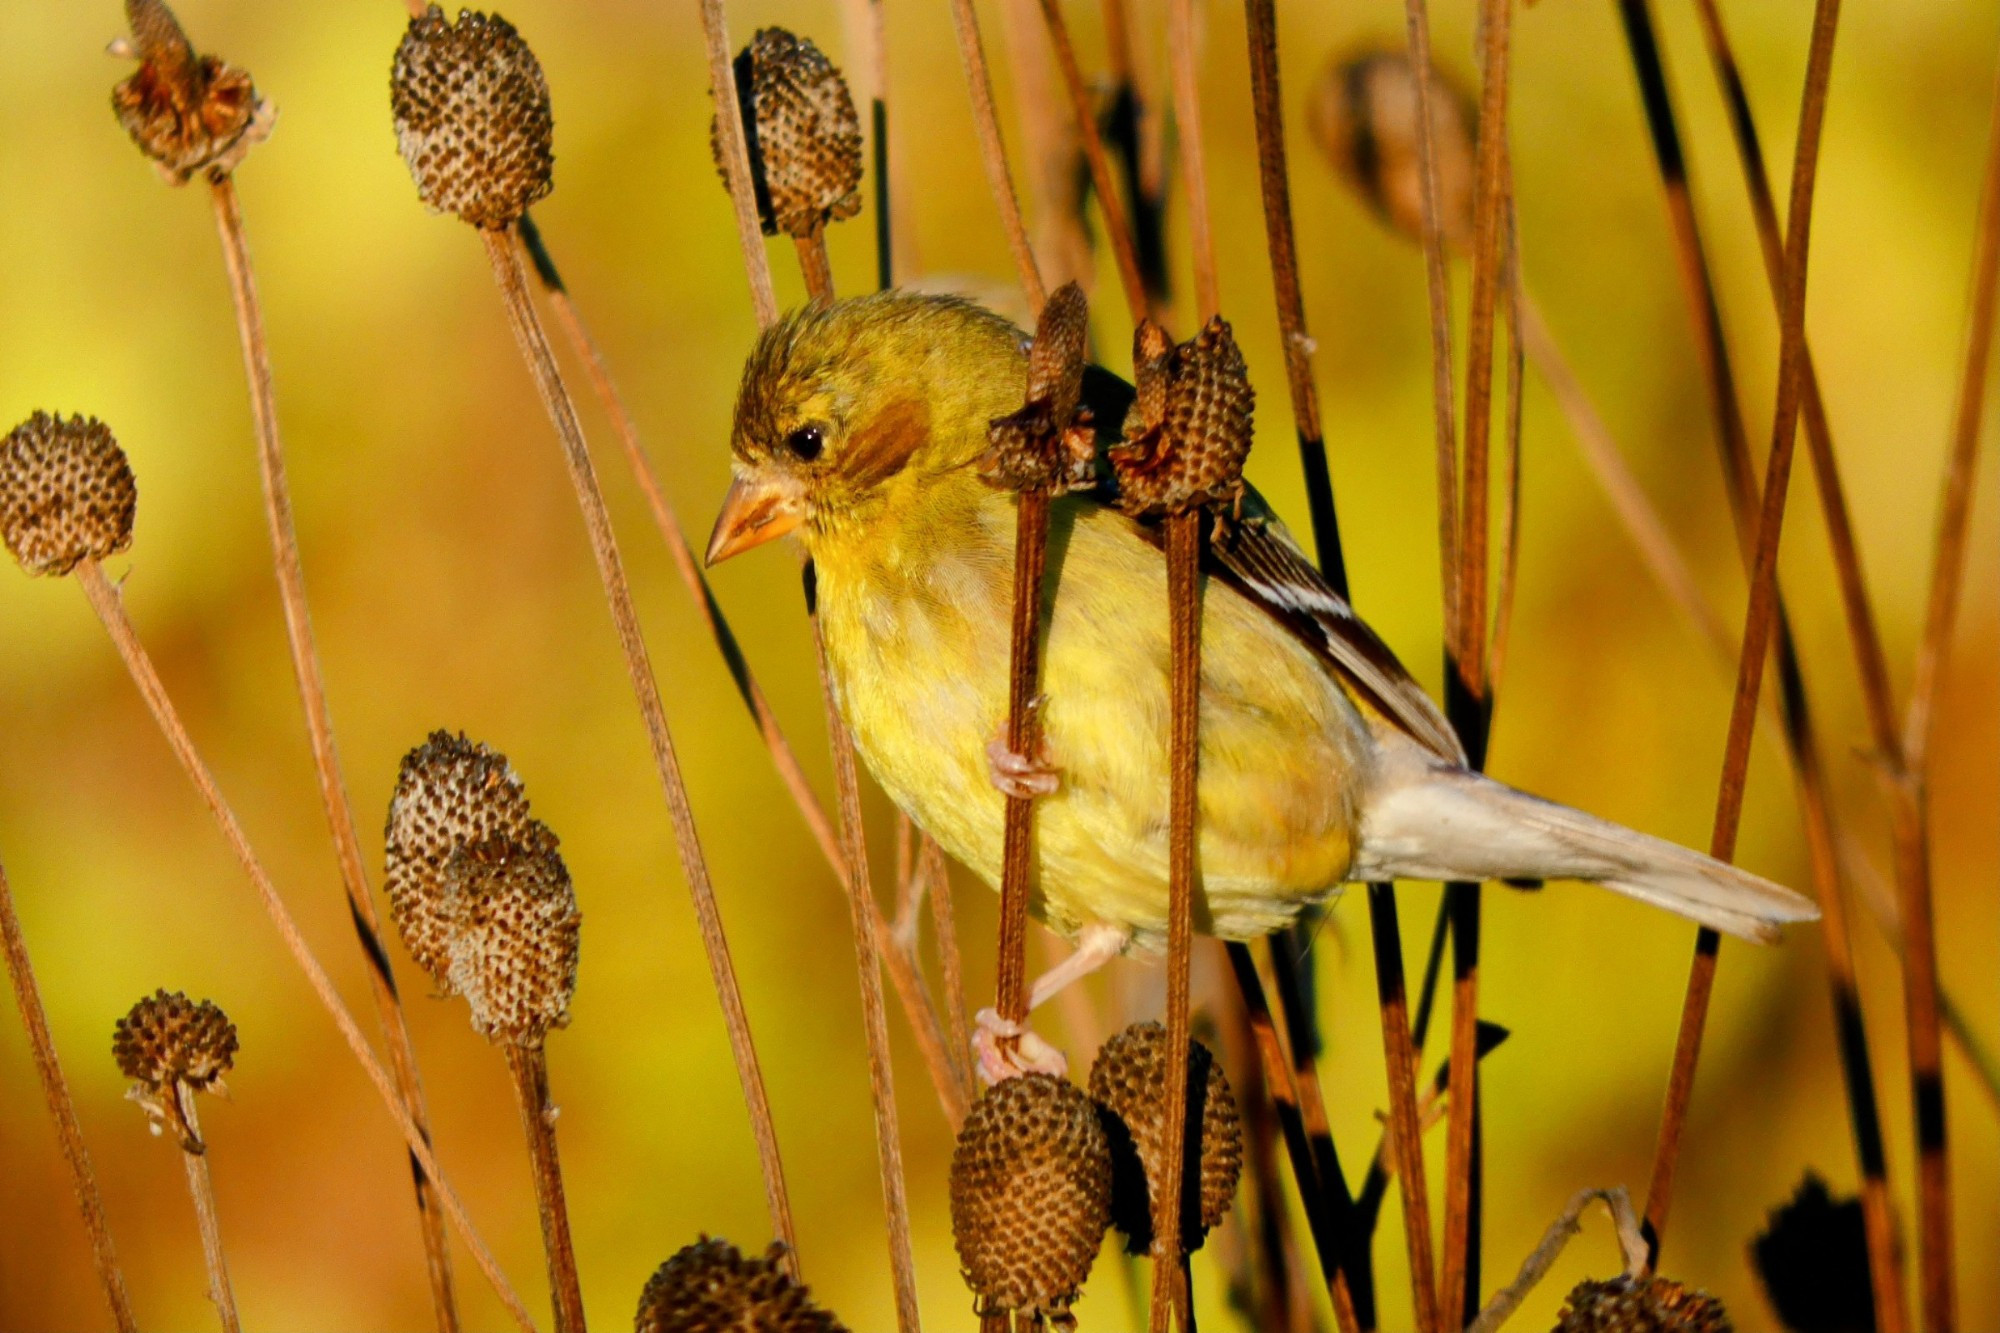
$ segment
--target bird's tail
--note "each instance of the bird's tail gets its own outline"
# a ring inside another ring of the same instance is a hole
[[[1775,941],[1783,924],[1818,919],[1819,910],[1811,901],[1781,886],[1694,851],[1527,794],[1477,774],[1404,753],[1390,758],[1367,802],[1352,878],[1371,881],[1399,878],[1452,881],[1571,879],[1596,882],[1718,930],[1757,942]]]

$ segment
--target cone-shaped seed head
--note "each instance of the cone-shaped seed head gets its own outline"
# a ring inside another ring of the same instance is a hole
[[[1622,1277],[1606,1281],[1582,1281],[1571,1292],[1553,1333],[1732,1333],[1735,1326],[1719,1301],[1708,1294],[1660,1277],[1642,1278]]]
[[[677,1252],[654,1272],[642,1292],[635,1321],[635,1333],[847,1333],[837,1319],[812,1304],[808,1290],[791,1279],[780,1267],[786,1247],[774,1242],[760,1258],[747,1257],[727,1241],[705,1237]]]
[[[828,221],[853,217],[861,208],[862,138],[859,119],[844,77],[814,44],[781,28],[761,29],[738,55],[734,65],[759,213],[765,233],[808,237]],[[711,148],[726,184],[718,122],[711,121]]]
[[[1094,1061],[1089,1078],[1090,1097],[1103,1110],[1114,1166],[1113,1223],[1125,1234],[1132,1253],[1145,1253],[1152,1241],[1152,1195],[1163,1168],[1168,1139],[1164,1122],[1166,1030],[1160,1023],[1132,1024],[1104,1044]],[[1200,1042],[1189,1041],[1189,1097],[1202,1096],[1199,1144],[1188,1142],[1183,1161],[1182,1252],[1199,1249],[1207,1233],[1227,1216],[1235,1195],[1243,1160],[1241,1129],[1233,1093],[1219,1063]]]
[[[452,213],[473,226],[492,229],[508,228],[552,189],[553,121],[548,89],[540,64],[516,30],[501,17],[463,10],[453,23],[435,5],[422,17],[412,19],[395,55],[391,82],[392,110],[400,149],[424,202],[435,211]]]
[[[1124,425],[1125,442],[1110,452],[1119,485],[1118,505],[1129,513],[1146,517],[1183,512],[1196,507],[1237,507],[1243,491],[1242,469],[1252,443],[1254,398],[1245,363],[1227,321],[1213,316],[1194,341],[1172,347],[1159,327],[1146,320],[1135,333],[1135,400]]]
[[[526,845],[500,837],[455,850],[445,867],[440,917],[448,961],[443,988],[467,999],[474,1027],[490,1039],[539,1046],[550,1028],[566,1026],[577,975],[580,917],[573,888],[552,834],[537,822]]]
[[[108,427],[95,418],[54,416],[38,411],[0,440],[0,540],[30,575],[66,574],[84,559],[101,559],[126,549],[131,543],[137,492],[127,460]]]
[[[1389,225],[1419,242],[1423,236],[1422,185],[1416,69],[1405,50],[1374,50],[1334,59],[1315,82],[1308,96],[1308,123],[1312,137],[1342,179]],[[1475,167],[1476,115],[1470,98],[1458,84],[1435,72],[1431,82],[1431,116],[1437,173],[1440,228],[1448,244],[1462,248],[1471,238]]]
[[[259,97],[249,73],[214,56],[197,56],[170,9],[160,0],[126,0],[126,10],[132,33],[131,52],[141,60],[137,71],[113,88],[112,106],[119,123],[168,181],[179,186],[202,170],[219,179],[231,172],[255,145],[269,136],[276,112]]]
[[[1858,1197],[1834,1198],[1823,1179],[1809,1170],[1792,1199],[1771,1213],[1765,1229],[1751,1245],[1752,1264],[1782,1325],[1795,1329],[1834,1329],[1848,1326],[1874,1309],[1865,1220]]]
[[[985,1092],[973,1106],[958,1135],[950,1176],[952,1227],[964,1277],[983,1310],[1009,1310],[1060,1318],[1076,1298],[1099,1250],[1110,1215],[1112,1165],[1102,1125],[1091,1102],[1070,1082],[1041,1073],[1006,1079]]]
[[[1080,407],[1088,334],[1088,301],[1074,282],[1062,285],[1045,303],[1030,350],[1026,399],[1021,410],[989,422],[989,449],[981,460],[981,472],[996,485],[1012,490],[1045,489],[1058,493],[1088,486],[1094,481],[1095,439],[1087,409]]]
[[[236,1030],[220,1008],[208,1001],[192,1002],[183,993],[160,990],[136,1003],[114,1027],[113,1054],[120,1071],[149,1091],[156,1091],[176,1081],[199,1091],[211,1087],[231,1068],[238,1045]]]

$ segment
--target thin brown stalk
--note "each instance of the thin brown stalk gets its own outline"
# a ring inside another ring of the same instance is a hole
[[[211,197],[237,321],[248,386],[274,564],[293,667],[320,790],[352,921],[365,962],[392,1073],[410,1119],[428,1136],[429,1126],[415,1055],[369,883],[348,788],[340,766],[308,604],[277,413],[269,349],[238,196],[230,175],[211,181]],[[413,1161],[413,1178],[435,1321],[441,1333],[456,1333],[459,1322],[444,1221],[427,1176]]]
[[[979,144],[981,161],[1007,240],[1032,311],[1038,314],[1047,297],[1023,217],[998,119],[990,70],[987,62],[977,16],[971,0],[951,0],[954,28],[973,108],[974,125]]]
[[[938,952],[939,970],[952,1049],[958,1055],[963,1087],[970,1087],[971,1075],[964,1062],[970,1059],[970,1031],[966,1009],[962,958],[956,926],[951,883],[942,850],[927,833],[920,838],[918,865],[927,885]]]
[[[1209,199],[1193,27],[1192,0],[1168,0],[1167,18],[1170,77],[1180,150],[1181,168],[1186,186],[1195,287],[1200,323],[1219,313],[1221,303],[1214,234]]]
[[[1416,1059],[1412,1041],[1395,890],[1390,884],[1371,884],[1368,888],[1371,928],[1376,959],[1378,1006],[1382,1024],[1390,1099],[1390,1142],[1401,1169],[1396,1172],[1402,1200],[1417,1333],[1433,1333],[1440,1328],[1433,1260],[1431,1222],[1416,1091]]]
[[[207,1277],[209,1297],[216,1307],[224,1333],[240,1333],[241,1326],[221,1240],[216,1202],[206,1148],[201,1138],[193,1088],[179,1080],[173,1080],[170,1089],[188,1136],[182,1147],[181,1154],[191,1199],[196,1215]]]
[[[1518,1309],[1522,1302],[1553,1266],[1570,1239],[1580,1232],[1582,1212],[1594,1201],[1603,1201],[1613,1215],[1628,1277],[1644,1270],[1647,1252],[1638,1220],[1623,1186],[1607,1190],[1585,1189],[1575,1194],[1524,1263],[1515,1280],[1496,1294],[1469,1324],[1465,1333],[1495,1333]]]
[[[1502,510],[1499,523],[1502,543],[1491,633],[1487,649],[1487,675],[1489,694],[1499,694],[1510,644],[1516,595],[1521,532],[1521,491],[1525,364],[1521,323],[1519,257],[1512,197],[1513,186],[1510,164],[1506,189],[1510,208],[1507,249],[1507,282],[1504,297],[1508,333],[1507,400],[1501,482]]]
[[[107,631],[168,744],[208,809],[246,874],[286,948],[376,1090],[413,1155],[436,1186],[439,1202],[476,1264],[516,1324],[526,1333],[535,1333],[534,1322],[442,1174],[427,1139],[410,1118],[390,1075],[383,1068],[281,899],[193,743],[125,611],[120,594],[93,559],[78,565],[74,573],[88,601]]]
[[[0,867],[0,948],[29,1043],[43,1095],[56,1128],[58,1141],[92,1248],[94,1266],[119,1333],[135,1333],[137,1326],[124,1278],[110,1235],[94,1170],[83,1139],[70,1089],[62,1072],[4,867]]]
[[[1785,297],[1782,316],[1779,379],[1772,440],[1763,488],[1746,625],[1710,852],[1723,862],[1733,859],[1766,658],[1777,617],[1776,565],[1803,393],[1804,349],[1803,325],[1813,191],[1840,0],[1816,0],[1787,218]],[[1705,927],[1698,936],[1645,1214],[1655,1251],[1662,1240],[1719,946],[1719,937]]]
[[[735,214],[738,236],[753,306],[760,328],[776,322],[779,312],[755,201],[752,173],[722,0],[700,0],[700,9],[723,168]]]
[[[1040,592],[1045,574],[1050,498],[1045,488],[1022,489],[1018,497],[1010,639],[1009,695],[1006,728],[1008,747],[1015,754],[1033,755],[1040,739],[1038,710],[1034,707],[1040,676]],[[1003,868],[996,966],[996,1009],[1001,1019],[1019,1024],[1027,1018],[1026,939],[1029,903],[1034,875],[1033,796],[1008,795],[1003,830]]]
[[[480,231],[499,289],[507,320],[556,431],[577,497],[652,755],[665,794],[678,851],[749,1116],[774,1233],[795,1255],[796,1239],[768,1098],[704,853],[701,848],[676,753],[602,492],[572,403],[531,300],[519,255],[505,231]]]
[[[584,1333],[585,1320],[554,1127],[555,1110],[549,1099],[545,1050],[541,1045],[525,1046],[508,1041],[503,1046],[532,1168],[557,1333]]]

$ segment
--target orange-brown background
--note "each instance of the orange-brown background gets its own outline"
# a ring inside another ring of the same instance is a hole
[[[400,5],[184,0],[196,42],[250,67],[282,116],[239,176],[265,296],[309,583],[344,757],[370,845],[401,753],[435,726],[461,727],[507,751],[565,846],[587,920],[575,1024],[549,1048],[583,1279],[596,1321],[621,1325],[651,1267],[702,1230],[760,1244],[767,1226],[736,1088],[646,752],[552,438],[512,348],[474,238],[418,206],[390,135],[385,84]],[[146,1134],[107,1055],[112,1020],[158,984],[220,1001],[243,1033],[231,1101],[207,1112],[224,1233],[246,1322],[260,1328],[423,1328],[429,1321],[402,1156],[379,1106],[297,978],[73,587],[0,571],[0,841],[143,1323],[206,1326],[195,1232],[170,1147]],[[143,494],[136,549],[113,568],[174,692],[279,883],[358,1010],[367,1004],[308,763],[270,573],[235,335],[203,190],[164,189],[109,117],[117,4],[0,6],[0,419],[45,407],[101,414],[129,448]],[[2000,8],[1937,1],[1849,8],[1836,61],[1817,216],[1809,322],[1900,690],[1919,630],[1963,313]],[[753,325],[706,139],[709,107],[693,3],[519,0],[506,7],[546,64],[558,114],[558,192],[538,211],[690,527],[703,532],[724,483],[728,405]],[[888,1326],[891,1311],[846,910],[768,765],[615,454],[599,451],[763,1050],[813,1287],[858,1330]],[[1568,2],[1521,10],[1516,27],[1515,140],[1526,272],[1605,414],[1731,624],[1741,618],[1741,581],[1636,98],[1611,6]],[[1540,387],[1530,387],[1520,601],[1491,764],[1501,776],[1694,845],[1705,842],[1727,709],[1728,676],[1646,578]],[[1516,1035],[1486,1069],[1489,1277],[1508,1274],[1576,1187],[1644,1183],[1691,931],[1603,893],[1562,885],[1530,898],[1495,892],[1487,920],[1484,1010]],[[1280,7],[1307,300],[1357,599],[1392,644],[1434,685],[1439,640],[1422,265],[1335,186],[1303,136],[1303,89],[1333,48],[1400,30],[1400,5]],[[1849,1189],[1855,1177],[1814,930],[1777,949],[1726,948],[1665,1266],[1726,1296],[1745,1328],[1770,1323],[1744,1262],[1745,1241],[1809,1166]],[[1960,641],[1943,689],[1934,825],[1943,969],[1989,1042],[1996,1037],[1996,524],[1989,438]],[[888,3],[893,112],[922,271],[1002,284],[1010,272],[980,176],[945,5]],[[398,949],[442,1158],[515,1281],[544,1309],[533,1201],[501,1065],[454,1004],[429,1000]],[[94,1327],[105,1319],[19,1028],[0,1024],[0,1328]],[[1202,70],[1225,295],[1264,397],[1255,480],[1290,514],[1302,509],[1263,253],[1239,12],[1211,5]],[[1769,432],[1775,330],[1722,117],[1687,5],[1659,6],[1755,442]],[[1822,532],[1801,466],[1783,566],[1847,825],[1884,864],[1881,814]],[[1349,1163],[1365,1159],[1385,1094],[1365,937],[1349,904],[1321,937],[1333,1117]],[[715,585],[823,787],[818,702],[792,562],[771,552],[730,564]],[[2000,1143],[1994,1107],[1947,1054],[1965,1326],[1999,1324]],[[906,1043],[899,1064],[925,1315],[938,1328],[969,1322],[945,1216],[946,1129]],[[1809,5],[1728,6],[1774,163],[1788,162]],[[1878,932],[1857,926],[1895,1182],[1907,1200],[1911,1159],[1898,978]],[[1805,879],[1796,810],[1776,748],[1759,741],[1741,857],[1793,884]],[[734,36],[781,21],[846,54],[836,4],[734,3]],[[1594,1222],[1520,1321],[1545,1326],[1568,1283],[1616,1265],[1606,1229]],[[979,992],[990,973],[992,895],[960,876],[963,932]],[[868,213],[833,238],[839,279],[857,290],[873,277]],[[1395,1205],[1377,1242],[1390,1328],[1407,1318]],[[1094,1329],[1132,1321],[1109,1261],[1080,1311]],[[1468,64],[1470,5],[1437,5],[1442,57]],[[498,1327],[499,1311],[461,1255],[460,1287],[471,1326]],[[1405,890],[1406,943],[1418,954],[1436,890]],[[1101,49],[1094,5],[1071,4],[1088,61]],[[877,867],[889,863],[888,811],[872,807]],[[1003,6],[986,6],[1004,94]],[[774,248],[784,299],[798,295],[787,253]]]

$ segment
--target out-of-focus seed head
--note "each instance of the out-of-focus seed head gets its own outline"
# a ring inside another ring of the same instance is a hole
[[[1706,1293],[1658,1276],[1654,1277],[1621,1277],[1605,1281],[1585,1280],[1572,1289],[1553,1333],[1732,1333],[1735,1326],[1719,1301]]]
[[[642,1292],[635,1321],[635,1333],[847,1333],[837,1319],[814,1305],[806,1288],[791,1279],[782,1268],[785,1246],[774,1242],[761,1257],[746,1256],[727,1241],[705,1237],[677,1252],[653,1273]]]
[[[440,982],[449,974],[451,963],[447,925],[441,914],[447,897],[446,865],[459,849],[499,839],[524,845],[530,842],[532,821],[525,789],[504,755],[462,735],[439,730],[404,757],[387,819],[385,885],[395,922],[414,960]]]
[[[535,821],[524,844],[502,836],[459,848],[449,857],[442,878],[444,894],[437,914],[449,963],[441,980],[444,989],[467,999],[474,1028],[492,1040],[539,1047],[550,1029],[566,1026],[577,977],[581,917],[571,882],[552,833]]]
[[[1043,489],[1058,493],[1087,487],[1094,481],[1095,435],[1089,410],[1080,405],[1088,335],[1088,304],[1080,287],[1072,281],[1057,289],[1046,301],[1030,348],[1026,397],[1023,408],[989,423],[990,448],[980,462],[982,473],[995,485],[1014,490]]]
[[[169,183],[182,185],[200,171],[218,180],[235,169],[253,146],[269,137],[276,111],[259,97],[249,73],[212,55],[197,55],[171,10],[160,0],[125,0],[131,40],[114,44],[114,51],[140,60],[136,72],[113,87],[112,106],[119,123]]]
[[[1254,395],[1243,358],[1228,323],[1216,315],[1191,342],[1173,346],[1162,329],[1147,320],[1134,332],[1135,399],[1124,424],[1124,441],[1109,452],[1119,488],[1118,506],[1136,517],[1152,517],[1204,507],[1236,514],[1243,494],[1242,469],[1253,440]]]
[[[1423,237],[1422,185],[1416,69],[1405,50],[1379,49],[1336,57],[1313,84],[1307,101],[1310,135],[1342,179],[1388,224],[1412,240]],[[1431,116],[1438,185],[1440,228],[1448,244],[1461,248],[1471,239],[1475,168],[1476,116],[1471,98],[1458,83],[1435,71],[1431,83]]]
[[[136,486],[127,460],[108,427],[96,419],[79,415],[67,418],[38,411],[0,440],[0,541],[30,575],[64,575],[85,559],[101,559],[129,548],[136,506]]]
[[[553,188],[553,119],[549,93],[541,66],[519,33],[502,17],[465,10],[452,22],[433,4],[425,15],[411,20],[396,52],[392,69],[391,102],[399,147],[424,202],[435,211],[452,213],[477,228],[508,228]]]
[[[1112,1222],[1124,1233],[1132,1253],[1144,1253],[1151,1245],[1153,1193],[1163,1168],[1168,1139],[1165,1123],[1166,1031],[1160,1023],[1132,1024],[1105,1043],[1094,1060],[1089,1079],[1090,1096],[1104,1114],[1114,1169]],[[1199,1087],[1202,1099],[1199,1144],[1186,1144],[1183,1169],[1182,1252],[1200,1248],[1208,1231],[1219,1225],[1231,1209],[1244,1157],[1238,1112],[1228,1080],[1210,1051],[1199,1042],[1189,1041],[1189,1096]],[[1175,1124],[1185,1125],[1185,1117],[1173,1117]]]
[[[1835,1198],[1822,1178],[1809,1170],[1790,1201],[1771,1212],[1766,1227],[1750,1245],[1752,1264],[1779,1319],[1787,1329],[1825,1330],[1870,1327],[1874,1304],[1866,1227],[1861,1201],[1855,1197]]]
[[[862,142],[860,123],[846,80],[815,44],[778,27],[759,30],[736,58],[734,66],[758,209],[766,235],[810,236],[828,221],[853,217],[861,208]],[[726,184],[719,123],[711,121],[711,148]]]
[[[1054,1322],[1066,1320],[1101,1245],[1111,1212],[1112,1165],[1104,1130],[1089,1099],[1069,1081],[1044,1074],[1029,1074],[1001,1081],[980,1096],[960,1129],[951,1167],[950,1188],[953,1231],[963,1274],[982,1311],[1005,1310],[1035,1314]]]

